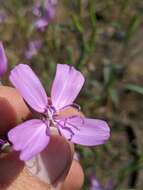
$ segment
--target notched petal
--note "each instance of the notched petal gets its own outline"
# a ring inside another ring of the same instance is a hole
[[[61,119],[60,123],[60,127],[58,124],[58,126],[61,132],[66,138],[71,140],[74,143],[87,146],[93,146],[105,143],[105,141],[109,139],[110,135],[110,129],[108,125],[105,121],[96,119],[90,119],[77,116],[78,117],[72,117],[62,121]]]
[[[15,87],[20,93],[25,100],[35,111],[40,112],[44,112],[48,104],[48,99],[45,91],[39,79],[38,78],[29,66],[24,64],[19,64],[12,70],[9,79],[10,77],[10,80]]]
[[[37,119],[33,119],[25,122],[12,129],[8,132],[8,136],[9,140],[13,145],[14,150],[21,151],[20,155],[20,159],[23,160],[28,160],[30,159],[34,156],[39,153],[48,145],[50,138],[48,134],[49,132],[47,127],[49,127],[46,125],[40,120]]]
[[[52,103],[54,107],[58,110],[68,105],[70,105],[72,104],[79,93],[84,83],[84,77],[81,72],[80,72],[73,67],[70,66],[65,64],[58,64],[57,67],[55,78],[52,85],[51,96]]]

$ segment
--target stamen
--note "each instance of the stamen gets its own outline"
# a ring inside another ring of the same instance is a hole
[[[48,105],[50,106],[47,106],[48,110],[53,114],[57,111],[56,110],[52,105]]]
[[[71,106],[75,108],[79,111],[81,110],[81,109],[80,105],[79,105],[75,103],[74,102]]]
[[[65,126],[65,122],[63,126],[60,122],[56,121],[54,121],[58,124],[57,127],[59,132],[60,130],[58,127],[59,124],[61,128],[68,131],[69,132],[71,137],[67,140],[71,140],[74,134],[75,133],[71,130],[73,129],[69,129],[71,128]],[[60,135],[63,135],[61,133],[60,131]]]
[[[42,118],[41,119],[48,127],[53,125],[54,126],[55,125],[54,116],[54,115],[56,111],[54,107],[50,105],[48,105],[45,110],[43,114],[42,112]]]
[[[59,111],[60,111],[69,107],[72,107],[78,110],[79,112],[81,109],[80,105],[76,104],[77,103],[73,103],[68,105],[67,105],[60,109]]]
[[[78,115],[73,115],[75,116],[71,116],[59,119],[62,120],[60,121],[64,120],[64,124],[65,126],[67,122],[68,125],[70,125],[75,128],[75,129],[80,130],[79,127],[78,127],[68,122],[68,119],[76,118],[77,116]],[[83,125],[85,122],[83,117],[79,116],[78,117],[79,119],[80,117],[82,124],[80,127],[83,126]]]

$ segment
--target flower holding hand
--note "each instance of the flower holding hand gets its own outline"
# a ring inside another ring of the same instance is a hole
[[[14,127],[19,123],[28,119],[33,118],[33,115],[29,109],[26,105],[19,93],[13,88],[5,86],[0,86],[0,189],[5,190],[13,190],[18,189],[23,190],[27,189],[28,190],[44,190],[51,189],[50,184],[56,181],[56,183],[61,185],[62,190],[71,189],[71,190],[76,189],[80,189],[83,182],[83,171],[77,160],[73,160],[73,145],[60,136],[55,134],[51,134],[51,138],[48,147],[42,152],[41,156],[44,161],[41,165],[44,165],[44,170],[46,178],[46,181],[40,180],[38,176],[31,175],[29,166],[19,159],[19,153],[14,151],[9,147],[8,150],[5,146],[7,147],[5,143],[7,140],[6,135],[8,131]],[[8,63],[5,62],[6,58],[3,46],[1,46],[0,67],[3,75],[6,70],[2,68]],[[47,174],[50,176],[46,176]]]

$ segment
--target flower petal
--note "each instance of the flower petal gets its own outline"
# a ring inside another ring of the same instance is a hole
[[[44,18],[39,18],[35,23],[35,27],[40,30],[43,31],[45,28],[45,26],[46,28],[49,22]]]
[[[63,64],[58,64],[57,67],[55,78],[52,86],[51,97],[52,103],[54,107],[58,110],[68,105],[72,104],[75,99],[79,93],[84,83],[84,78],[82,74],[73,67]]]
[[[74,143],[87,146],[93,146],[97,145],[102,144],[110,137],[110,130],[106,122],[102,120],[94,119],[90,119],[77,116],[78,117],[72,117],[65,120],[59,122],[60,125],[57,126],[60,130],[63,135],[68,139],[69,139]],[[71,133],[72,131],[73,135]],[[61,127],[62,126],[64,127]]]
[[[50,139],[47,125],[40,120],[36,119],[34,119],[25,122],[12,129],[8,132],[8,136],[9,140],[13,143],[13,148],[18,151],[21,151],[20,158],[22,160],[28,160],[43,150],[48,144]]]
[[[14,68],[11,72],[10,76],[10,80],[15,87],[20,93],[28,104],[35,110],[42,113],[43,112],[44,112],[48,104],[48,101],[46,93],[41,83],[38,78],[29,66],[24,64],[20,64]]]
[[[0,42],[0,78],[4,73],[5,75],[5,73],[7,70],[7,59],[4,49],[2,42]]]
[[[91,185],[90,190],[104,190],[100,183],[95,177],[94,175],[91,179]]]
[[[38,54],[38,52],[40,49],[42,45],[42,41],[40,40],[33,40],[29,42],[28,47],[25,52],[25,56],[27,59],[31,59],[33,56]]]

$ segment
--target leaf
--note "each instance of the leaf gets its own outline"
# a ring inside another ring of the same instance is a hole
[[[72,15],[72,20],[74,25],[79,33],[82,33],[84,29],[83,28],[77,16],[76,15]]]
[[[126,35],[126,42],[127,42],[131,39],[134,34],[136,34],[136,32],[141,22],[141,20],[142,20],[140,15],[136,15],[134,16],[133,16],[129,24],[129,25]]]
[[[108,85],[110,81],[111,77],[111,64],[105,64],[103,69],[104,81],[106,85]]]
[[[134,84],[127,84],[125,87],[126,90],[129,90],[140,94],[143,95],[143,86],[141,86]]]
[[[110,96],[114,105],[117,106],[119,105],[119,96],[116,89],[110,88],[109,91]]]
[[[89,7],[90,5],[89,9],[91,22],[93,28],[96,29],[96,21],[97,23],[96,15],[96,11],[95,7],[96,9],[94,1],[89,1]]]

